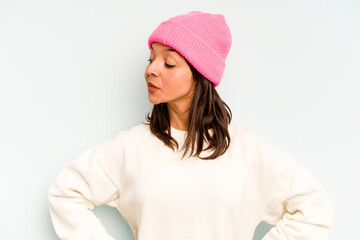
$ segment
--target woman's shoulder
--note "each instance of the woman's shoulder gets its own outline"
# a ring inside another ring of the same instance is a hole
[[[119,131],[116,136],[116,138],[122,138],[123,136],[130,137],[136,137],[139,135],[141,135],[149,133],[150,129],[149,130],[149,125],[142,123],[131,127],[131,128],[124,130]]]
[[[153,135],[148,124],[143,123],[132,126],[128,129],[119,131],[116,135],[116,137],[108,141],[120,143],[124,143],[128,145],[132,143],[138,143],[142,141],[156,140],[156,136]],[[265,140],[261,134],[254,130],[250,128],[240,124],[234,123],[230,123],[228,126],[228,130],[231,138],[236,141],[243,141],[247,143],[254,143]]]
[[[250,143],[261,144],[274,144],[269,140],[262,134],[258,131],[251,128],[236,124],[234,124],[230,123],[228,128],[231,135],[232,135],[235,137],[240,137]]]
[[[230,124],[228,128],[231,137],[233,141],[237,143],[236,145],[239,144],[258,150],[271,149],[278,149],[279,147],[256,130],[255,130],[251,128],[240,125],[234,124]]]
[[[95,148],[99,149],[104,149],[104,151],[108,151],[111,149],[116,149],[118,150],[122,148],[120,147],[125,147],[131,145],[132,143],[139,142],[139,140],[144,139],[149,134],[150,130],[148,125],[142,123],[131,127],[131,128],[118,131],[117,132],[114,137],[111,138],[101,142],[95,145]]]
[[[240,138],[245,139],[249,141],[261,136],[260,134],[250,128],[243,125],[238,124],[234,123],[230,123],[228,126],[228,130],[232,138]]]

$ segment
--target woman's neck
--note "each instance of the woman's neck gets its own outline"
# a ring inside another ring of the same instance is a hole
[[[189,110],[188,112],[188,107],[183,104],[182,105],[178,104],[168,104],[170,103],[167,104],[170,122],[171,127],[172,127],[179,130],[187,131],[189,122],[188,121],[188,116]]]

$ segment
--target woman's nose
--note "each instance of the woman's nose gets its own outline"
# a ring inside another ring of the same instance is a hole
[[[159,67],[158,67],[156,62],[154,61],[151,63],[149,63],[146,69],[146,73],[147,75],[151,75],[158,76],[159,72]]]

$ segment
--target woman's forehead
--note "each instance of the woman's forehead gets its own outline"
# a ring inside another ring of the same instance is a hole
[[[151,50],[157,52],[160,50],[155,50],[157,48],[162,48],[164,49],[160,51],[169,52],[176,52],[176,53],[178,52],[174,49],[168,46],[164,45],[160,43],[154,42],[151,46]],[[154,45],[155,45],[155,49],[154,50]]]
[[[179,52],[169,46],[156,42],[153,42],[151,46],[151,52],[159,53],[164,52],[164,54],[168,54],[175,55],[181,58],[184,58]],[[160,49],[155,49],[158,48],[162,48],[162,50]],[[155,47],[152,46],[156,45],[155,46]]]

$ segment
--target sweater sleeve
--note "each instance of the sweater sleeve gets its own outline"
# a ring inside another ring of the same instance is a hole
[[[100,165],[95,155],[93,146],[85,151],[76,159],[72,162],[68,163],[60,172],[57,177],[48,190],[48,204],[53,225],[56,233],[60,239],[69,240],[115,240],[107,232],[100,220],[91,210],[96,206],[102,205],[106,205],[114,207],[119,196],[119,192],[107,176]]]
[[[260,135],[256,134],[256,148],[257,158],[256,162],[259,175],[259,188],[263,212],[262,220],[274,226],[261,240],[328,240],[335,221],[335,206],[325,190],[314,175],[309,169],[302,165],[278,147],[266,140]]]

